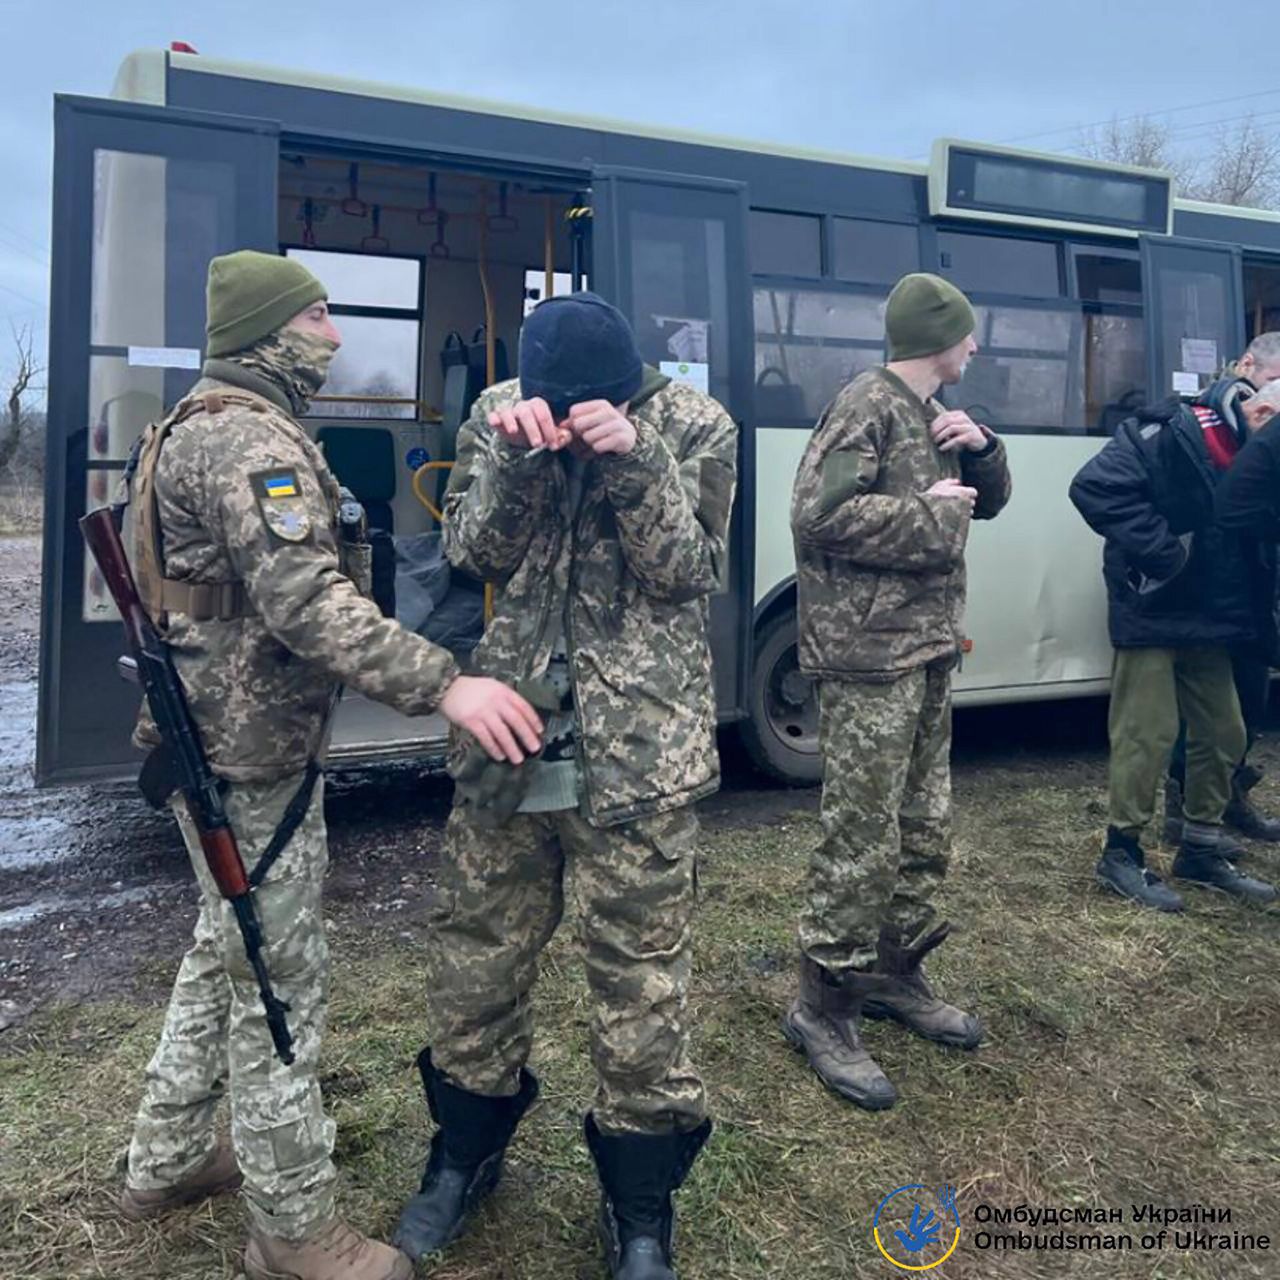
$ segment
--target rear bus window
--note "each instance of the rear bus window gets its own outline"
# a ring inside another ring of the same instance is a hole
[[[754,274],[816,278],[822,275],[821,220],[818,216],[752,209],[750,213],[750,245],[751,269]]]

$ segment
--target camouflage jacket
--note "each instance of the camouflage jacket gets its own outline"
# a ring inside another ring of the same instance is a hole
[[[169,613],[165,635],[214,772],[233,781],[267,781],[299,771],[317,751],[334,689],[338,681],[412,716],[432,711],[458,670],[450,654],[387,619],[341,570],[337,537],[337,485],[318,447],[282,407],[249,408],[229,403],[215,414],[202,409],[172,427],[156,466],[155,489],[166,577],[189,583],[241,582],[248,601],[246,617],[198,622],[181,613]],[[206,376],[193,388],[193,397],[211,391],[236,396],[241,388]],[[152,746],[157,739],[144,709],[134,740]]]
[[[799,597],[799,654],[802,671],[817,677],[891,679],[927,663],[959,652],[965,595],[964,552],[971,518],[964,502],[924,495],[937,481],[953,476],[978,489],[974,518],[991,519],[1005,506],[1012,491],[1004,445],[990,432],[987,452],[942,452],[933,444],[928,428],[944,407],[932,398],[925,404],[892,372],[880,367],[862,373],[843,389],[817,424],[796,476],[791,512]]]
[[[489,411],[520,400],[518,380],[500,384],[482,395],[461,431],[445,503],[444,544],[450,562],[496,586],[495,613],[473,658],[476,671],[514,682],[543,675],[562,616],[572,675],[584,817],[601,827],[684,805],[717,789],[720,774],[714,739],[716,713],[707,625],[709,596],[721,584],[736,474],[736,426],[716,400],[649,370],[629,415],[638,435],[631,454],[600,457],[588,466],[578,513],[570,528],[566,472],[558,454],[514,449],[486,424]]]

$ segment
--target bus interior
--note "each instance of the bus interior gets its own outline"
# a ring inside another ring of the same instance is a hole
[[[283,251],[305,263],[329,288],[331,312],[344,340],[325,386],[306,422],[337,478],[364,504],[374,545],[376,600],[386,614],[465,660],[484,629],[484,586],[449,565],[442,553],[439,517],[459,429],[481,389],[515,375],[520,325],[526,312],[547,296],[585,287],[586,217],[583,193],[563,186],[404,161],[282,149],[279,186],[279,241]],[[338,750],[389,749],[422,736],[422,728],[386,708],[348,694],[334,743]]]

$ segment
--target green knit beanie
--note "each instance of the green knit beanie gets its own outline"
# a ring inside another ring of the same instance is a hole
[[[207,289],[207,356],[218,357],[240,351],[273,332],[309,306],[328,297],[326,287],[301,263],[285,257],[249,250],[243,250],[213,258],[209,267]]]
[[[976,325],[973,309],[962,292],[945,279],[929,273],[913,273],[902,277],[888,297],[885,318],[889,361],[898,361],[924,357],[946,350],[972,333]]]

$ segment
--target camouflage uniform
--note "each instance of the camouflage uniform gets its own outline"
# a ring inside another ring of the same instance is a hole
[[[449,822],[430,951],[432,1060],[462,1089],[489,1096],[514,1095],[531,1040],[529,998],[539,955],[560,920],[566,859],[572,868],[586,965],[596,1004],[591,1046],[600,1081],[596,1110],[602,1128],[634,1133],[689,1131],[705,1117],[702,1085],[688,1059],[683,1012],[691,960],[696,824],[689,804],[717,788],[716,719],[707,628],[707,598],[721,581],[734,486],[737,429],[714,399],[650,372],[629,413],[638,435],[632,452],[590,461],[576,515],[571,518],[565,468],[559,454],[515,449],[487,426],[487,413],[521,398],[515,380],[487,391],[463,430],[445,504],[445,549],[452,563],[498,586],[494,617],[473,659],[479,672],[517,683],[544,675],[563,622],[569,652],[579,765],[577,810],[517,814],[496,831],[468,806],[457,806]]]
[[[802,670],[818,679],[825,764],[822,810],[824,837],[812,856],[809,903],[800,920],[801,950],[830,971],[872,965],[882,924],[900,924],[910,937],[931,918],[933,893],[945,874],[949,849],[950,680],[959,655],[965,592],[964,554],[971,514],[963,501],[925,494],[940,479],[955,477],[979,490],[973,518],[993,518],[1011,495],[1004,445],[991,435],[985,452],[938,450],[928,428],[944,407],[932,399],[924,403],[888,369],[876,368],[860,375],[839,394],[816,428],[796,477],[792,509],[799,598],[799,651]]]
[[[458,670],[448,654],[386,619],[342,570],[336,533],[337,486],[320,452],[294,419],[324,375],[307,371],[317,340],[288,329],[229,359],[209,361],[190,401],[178,407],[154,471],[154,492],[135,493],[135,502],[150,501],[163,539],[163,574],[178,586],[225,584],[223,615],[201,620],[174,610],[164,620],[167,639],[213,770],[229,782],[224,799],[247,866],[252,868],[320,745],[337,681],[413,716],[433,710]],[[229,1084],[233,1140],[255,1226],[269,1236],[296,1241],[333,1215],[333,1124],[324,1115],[316,1070],[327,1001],[328,966],[320,898],[327,857],[321,788],[317,786],[306,817],[254,895],[264,932],[266,962],[278,995],[289,1004],[297,1061],[289,1068],[277,1061],[234,918],[209,877],[183,802],[174,805],[204,895],[193,946],[182,963],[137,1121],[129,1159],[128,1184],[142,1190],[170,1185],[212,1149],[214,1108]],[[136,736],[143,745],[156,740],[145,713]]]

